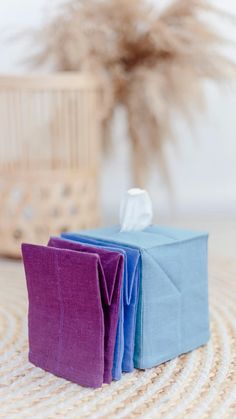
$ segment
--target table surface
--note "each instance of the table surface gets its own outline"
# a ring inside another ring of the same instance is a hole
[[[22,263],[0,258],[0,417],[9,418],[52,418],[56,417],[69,418],[181,418],[233,418],[236,413],[236,352],[235,348],[236,308],[235,302],[236,264],[236,220],[231,217],[219,218],[161,220],[161,223],[206,230],[210,232],[209,249],[209,273],[211,326],[212,336],[209,344],[192,352],[152,369],[144,371],[135,370],[132,374],[124,374],[121,381],[106,385],[96,390],[86,389],[49,374],[30,364],[27,359],[27,296]]]

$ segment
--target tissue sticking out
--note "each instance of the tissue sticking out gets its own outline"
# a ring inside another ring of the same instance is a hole
[[[147,191],[142,189],[136,188],[132,188],[127,191],[121,202],[120,209],[120,220],[121,232],[128,231],[139,231],[144,229],[152,224],[153,213],[152,204],[150,197]]]

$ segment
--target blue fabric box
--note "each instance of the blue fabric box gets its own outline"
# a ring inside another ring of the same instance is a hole
[[[192,350],[206,343],[210,337],[209,326],[208,301],[208,269],[207,252],[208,234],[171,228],[152,226],[142,231],[120,232],[119,226],[80,232],[80,235],[108,241],[112,243],[119,243],[139,249],[141,258],[140,257],[141,280],[136,327],[135,342],[134,364],[136,368],[149,368],[171,359],[181,354]],[[76,234],[69,233],[62,236],[76,239]]]

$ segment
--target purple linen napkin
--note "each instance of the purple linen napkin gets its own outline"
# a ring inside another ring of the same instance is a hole
[[[123,277],[123,272],[124,258],[122,254],[117,251],[113,251],[93,246],[56,237],[51,237],[48,243],[48,246],[57,248],[66,249],[98,255],[100,259],[101,265],[100,264],[102,282],[101,285],[103,291],[104,299],[103,309],[104,315],[105,336],[104,337],[104,383],[110,383],[112,380],[112,370],[116,335],[118,320],[120,300],[121,289]]]
[[[59,376],[84,386],[95,387],[100,387],[104,380],[104,349],[105,327],[104,317],[106,316],[107,305],[113,301],[113,291],[112,284],[107,285],[104,276],[104,272],[99,254],[88,253],[43,246],[23,244],[22,248],[27,284],[29,300],[29,360],[36,365]],[[120,264],[122,269],[122,263],[116,262],[117,273],[121,270],[117,268]],[[119,261],[121,257],[118,253]]]

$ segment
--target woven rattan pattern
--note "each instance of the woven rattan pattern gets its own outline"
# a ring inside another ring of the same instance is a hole
[[[21,253],[20,246],[21,242],[46,243],[50,234],[58,235],[63,231],[84,229],[89,228],[98,224],[99,214],[99,205],[98,201],[96,173],[82,171],[73,172],[63,171],[40,173],[29,172],[27,173],[0,177],[0,193],[1,197],[0,214],[0,253],[5,256],[20,257]]]

